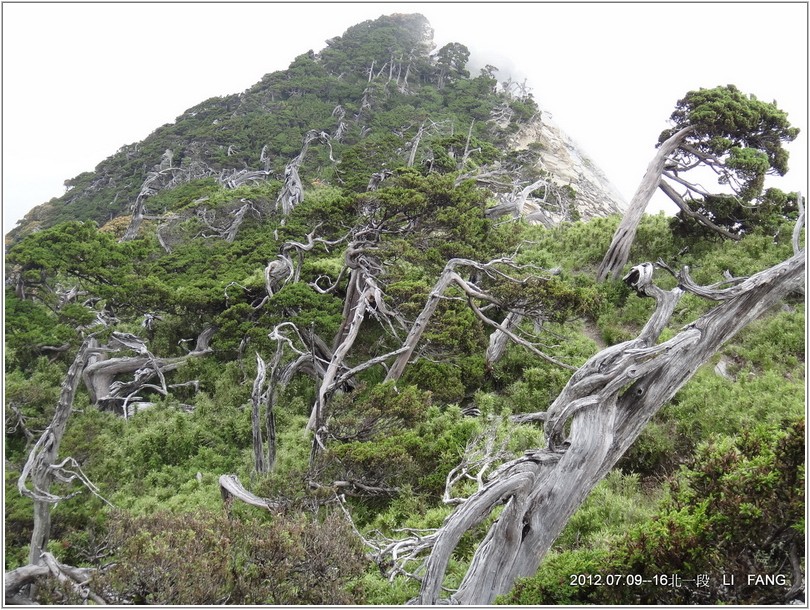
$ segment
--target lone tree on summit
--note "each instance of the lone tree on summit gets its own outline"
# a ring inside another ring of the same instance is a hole
[[[782,146],[798,137],[799,129],[790,126],[785,112],[777,108],[776,102],[766,103],[744,94],[733,85],[691,91],[678,102],[671,118],[674,126],[659,135],[658,149],[629,205],[598,270],[597,279],[618,278],[627,262],[638,224],[656,188],[660,188],[680,209],[679,216],[683,222],[694,222],[727,238],[736,239],[755,222],[763,204],[772,199],[764,189],[765,174],[784,175],[788,169],[788,153]],[[705,180],[713,174],[720,192],[709,192],[697,182],[698,177]]]

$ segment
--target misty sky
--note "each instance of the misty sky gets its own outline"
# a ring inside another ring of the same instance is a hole
[[[516,79],[527,78],[537,102],[599,165],[627,200],[632,196],[676,101],[691,89],[731,84],[766,101],[776,101],[802,133],[791,146],[791,172],[773,186],[807,193],[807,3],[508,4],[423,3],[165,4],[7,4],[3,4],[3,230],[5,234],[32,207],[64,193],[63,181],[93,168],[123,145],[138,141],[205,99],[244,91],[269,72],[285,69],[298,54],[324,48],[326,39],[342,34],[351,25],[389,13],[423,13],[431,23],[438,47],[450,41],[466,44],[476,65],[493,64]]]

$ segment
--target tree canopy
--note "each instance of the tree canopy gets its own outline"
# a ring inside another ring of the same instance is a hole
[[[764,188],[766,174],[783,176],[788,170],[788,151],[782,146],[798,137],[799,129],[790,125],[786,113],[779,109],[776,102],[767,103],[759,100],[753,95],[746,95],[733,85],[692,91],[678,101],[671,118],[675,126],[659,135],[659,144],[687,125],[693,127],[671,158],[675,165],[665,168],[665,175],[677,188],[680,184],[688,189],[687,195],[682,197],[693,209],[699,205],[703,210],[702,216],[721,221],[720,225],[734,233],[751,228],[750,218],[765,197]],[[732,221],[714,214],[714,204],[723,197],[723,193],[704,193],[696,184],[684,183],[683,174],[696,167],[709,167],[717,176],[717,182],[730,188],[729,196],[739,204],[741,213]]]
[[[773,225],[797,209],[789,204],[796,199],[772,189],[765,190],[766,174],[784,175],[787,171],[788,153],[782,145],[797,138],[799,131],[788,122],[786,113],[778,109],[776,102],[766,103],[743,93],[734,84],[721,87],[691,91],[678,101],[671,117],[674,126],[660,133],[657,153],[651,162],[631,202],[597,273],[599,279],[618,278],[628,260],[629,250],[635,236],[635,229],[653,193],[658,187],[680,208],[672,227],[678,231],[736,239],[760,224]]]

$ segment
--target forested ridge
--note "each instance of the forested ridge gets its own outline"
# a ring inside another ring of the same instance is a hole
[[[468,47],[456,42],[435,50],[430,26],[421,15],[392,15],[356,25],[239,94],[207,100],[68,182],[66,194],[34,209],[7,237],[5,268],[5,578],[7,603],[226,604],[432,604],[441,601],[481,604],[775,604],[804,598],[805,335],[803,199],[765,186],[764,175],[788,172],[786,143],[798,133],[779,109],[729,86],[689,92],[676,105],[671,130],[650,136],[652,162],[627,214],[594,218],[575,189],[544,169],[542,145],[513,146],[513,136],[542,117],[527,85],[502,76],[495,65],[470,74]],[[642,214],[654,189],[662,188],[681,208],[676,217]],[[721,190],[697,189],[686,177],[698,165],[715,170]],[[767,584],[749,582],[747,574],[783,575]]]

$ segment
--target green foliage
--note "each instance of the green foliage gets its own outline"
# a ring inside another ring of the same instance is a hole
[[[492,195],[459,175],[500,165],[522,180],[536,179],[539,147],[507,152],[506,139],[538,111],[530,95],[519,99],[497,92],[493,67],[470,79],[465,45],[450,42],[431,58],[429,25],[422,16],[392,15],[352,27],[323,51],[298,55],[288,69],[267,75],[242,95],[205,100],[136,145],[124,147],[94,169],[67,181],[68,193],[39,208],[10,239],[6,263],[6,569],[25,564],[32,523],[31,503],[14,489],[29,448],[52,417],[67,367],[82,336],[103,314],[113,330],[139,334],[157,357],[182,356],[201,330],[214,325],[213,352],[172,372],[170,383],[196,382],[200,387],[172,387],[166,397],[146,388],[141,397],[154,405],[126,420],[92,406],[81,383],[60,454],[73,456],[117,512],[86,491],[54,509],[51,549],[68,564],[92,564],[106,540],[116,552],[102,580],[123,602],[173,604],[401,604],[415,595],[419,585],[401,578],[390,584],[362,558],[355,535],[341,518],[323,513],[337,489],[346,493],[355,524],[365,533],[439,527],[453,508],[440,502],[446,478],[471,442],[491,426],[513,454],[544,446],[542,426],[505,424],[508,414],[543,411],[556,398],[571,373],[513,344],[492,367],[484,362],[491,329],[482,323],[456,288],[445,293],[399,383],[383,385],[384,366],[368,369],[328,398],[322,449],[311,463],[312,436],[305,428],[318,382],[302,374],[277,390],[275,469],[261,476],[253,472],[250,401],[257,352],[269,363],[278,346],[267,334],[282,321],[313,331],[330,347],[343,319],[348,241],[362,238],[387,306],[412,323],[450,258],[487,261],[516,253],[520,269],[501,268],[520,282],[460,267],[456,271],[497,300],[486,312],[499,322],[512,307],[540,316],[540,350],[578,366],[602,347],[635,337],[654,307],[619,281],[596,284],[592,278],[618,224],[617,216],[547,228],[522,222],[491,222],[484,213]],[[804,321],[802,297],[796,296],[741,333],[666,406],[573,518],[535,577],[523,580],[501,602],[525,604],[635,602],[633,595],[570,582],[570,574],[648,569],[716,569],[736,553],[753,558],[763,570],[777,568],[800,525],[796,489],[803,473],[795,448],[804,395]],[[631,255],[632,264],[662,258],[674,268],[687,265],[698,284],[721,282],[724,272],[747,276],[790,255],[796,195],[770,189],[744,210],[736,199],[718,197],[704,203],[720,224],[740,223],[743,240],[720,243],[661,215],[643,218]],[[682,102],[678,122],[697,124],[696,143],[720,157],[748,188],[757,189],[762,172],[787,169],[781,145],[796,135],[779,111],[728,89],[692,92]],[[314,142],[300,166],[304,200],[283,220],[274,206],[284,172],[310,128],[329,134],[332,148]],[[173,150],[174,186],[166,179],[146,201],[148,215],[137,240],[121,241],[145,178],[167,149]],[[274,516],[234,502],[224,518],[217,477],[235,472],[253,493],[281,501],[288,509]],[[345,362],[348,368],[399,347],[402,342],[369,314]],[[292,255],[300,280],[266,291],[264,269],[290,241],[306,243],[308,236],[336,242]],[[457,585],[494,514],[463,540],[451,561],[446,585]],[[713,305],[691,295],[684,296],[662,338],[670,337]],[[231,243],[212,235],[248,200],[253,208]],[[215,178],[242,169],[267,171],[266,179],[231,189]],[[38,601],[67,603],[73,594],[47,582]],[[514,114],[509,125],[493,125],[489,113],[507,101]],[[743,526],[772,536],[745,543]],[[191,167],[207,176],[182,182],[182,171]],[[655,282],[670,289],[677,280],[659,271]],[[367,192],[370,177],[385,169],[387,178]],[[414,167],[405,167],[422,128]],[[463,416],[460,406],[479,408],[480,417]],[[647,601],[675,600],[639,590]],[[158,316],[150,328],[142,326],[145,312]],[[728,378],[712,371],[721,358]],[[692,600],[729,601],[719,595]]]
[[[606,551],[583,548],[563,553],[550,552],[538,574],[531,578],[519,579],[511,592],[496,599],[496,604],[537,606],[542,605],[570,605],[592,603],[598,587],[594,584],[587,584],[580,586],[571,586],[571,575],[589,575],[602,574],[608,555]]]
[[[701,446],[689,466],[683,468],[652,519],[650,499],[642,499],[647,508],[640,511],[632,499],[640,497],[636,479],[614,474],[598,485],[569,523],[558,543],[566,548],[549,554],[535,577],[520,579],[511,593],[498,599],[499,603],[522,604],[706,604],[729,603],[755,604],[784,603],[784,596],[790,586],[790,577],[781,585],[765,585],[748,582],[747,574],[778,574],[803,537],[804,420],[784,421],[778,426],[759,426],[734,437],[720,436]],[[610,586],[606,579],[625,579],[632,577],[632,585]],[[618,483],[631,485],[618,495],[604,495]],[[722,586],[721,576],[735,576],[735,587]],[[696,585],[695,576],[704,574],[709,578],[705,586]],[[671,586],[675,576],[681,579],[681,586]],[[576,535],[574,545],[564,539]],[[613,527],[607,538],[603,532]]]
[[[160,512],[148,517],[133,517],[124,513],[111,520],[110,538],[117,560],[113,567],[101,577],[102,584],[130,603],[169,605],[211,605],[226,602],[234,604],[343,604],[361,602],[345,590],[347,582],[365,567],[362,550],[344,519],[336,515],[326,515],[323,519],[278,515],[271,520],[234,520],[218,512],[200,511],[176,515]]]
[[[69,310],[55,313],[41,302],[27,299],[19,299],[12,291],[7,291],[5,301],[6,319],[13,320],[16,324],[5,329],[6,367],[28,368],[33,366],[35,360],[45,353],[52,352],[48,348],[59,348],[66,343],[72,342],[75,338],[74,327],[69,323],[80,320],[86,324],[87,318],[83,315],[86,310],[82,308],[72,316],[68,318]]]
[[[790,584],[767,586],[748,582],[746,574],[777,574],[787,562],[791,547],[800,544],[804,510],[804,419],[781,422],[778,426],[758,426],[735,437],[719,437],[699,448],[694,463],[684,470],[673,491],[672,497],[657,518],[635,529],[616,550],[616,562],[628,573],[636,573],[648,578],[655,574],[679,573],[683,576],[705,573],[712,575],[712,586],[704,589],[688,583],[677,589],[643,586],[636,590],[642,603],[782,603]],[[719,585],[719,574],[735,574],[737,585],[731,590]]]
[[[799,133],[798,128],[791,127],[787,119],[787,113],[778,109],[776,103],[767,103],[746,95],[733,85],[689,91],[678,103],[671,117],[676,126],[661,134],[659,141],[663,142],[672,133],[687,125],[691,125],[696,128],[692,143],[703,151],[719,157],[729,153],[732,170],[737,165],[752,173],[746,182],[751,186],[770,167],[783,176],[787,171],[788,152],[782,147],[783,143],[793,141]]]
[[[608,548],[610,544],[632,527],[645,522],[652,516],[655,505],[656,496],[642,489],[639,474],[625,474],[620,470],[614,470],[594,488],[586,500],[569,521],[555,544],[559,548],[590,548]]]
[[[421,392],[414,386],[383,384],[351,398],[351,403],[345,400],[332,401],[334,413],[331,417],[329,427],[333,441],[323,458],[323,468],[328,480],[348,480],[385,489],[409,489],[413,493],[436,497],[443,488],[447,473],[457,462],[470,436],[477,426],[475,420],[462,418],[457,406],[441,411],[437,406],[430,406],[430,393]],[[362,472],[362,481],[356,478]]]
[[[783,206],[774,205],[774,197],[763,192],[766,173],[773,173],[782,176],[788,171],[788,151],[782,146],[798,137],[799,129],[791,126],[784,111],[778,109],[776,102],[766,103],[744,94],[733,85],[708,89],[692,90],[678,102],[671,118],[675,126],[660,135],[659,142],[663,142],[686,125],[694,128],[686,137],[686,146],[681,146],[679,162],[688,167],[696,162],[712,164],[719,177],[718,184],[730,186],[734,194],[703,194],[699,199],[687,198],[687,205],[716,224],[735,234],[747,233],[760,224],[772,225],[790,211]],[[684,233],[706,234],[706,230],[679,211],[677,229]]]

